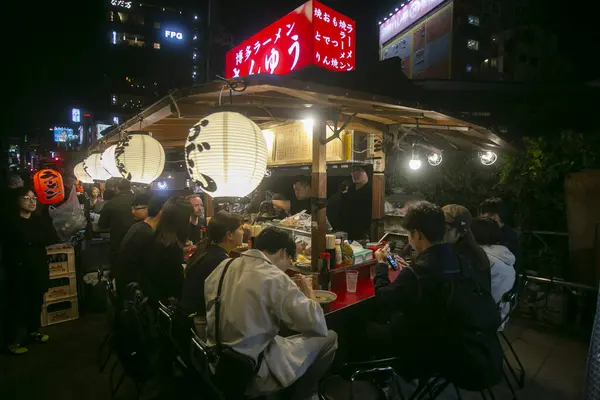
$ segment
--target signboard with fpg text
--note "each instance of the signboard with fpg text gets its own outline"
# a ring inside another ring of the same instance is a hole
[[[355,70],[355,48],[356,28],[355,21],[314,0],[310,0],[293,11],[243,42],[228,52],[226,56],[226,78],[232,78],[264,73],[282,75],[290,73],[311,64],[337,72],[345,72]]]

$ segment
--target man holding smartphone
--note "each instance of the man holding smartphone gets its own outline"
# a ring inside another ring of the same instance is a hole
[[[439,332],[439,321],[444,312],[442,286],[448,275],[461,270],[459,263],[450,245],[443,243],[446,228],[444,214],[440,207],[428,202],[422,201],[410,206],[404,219],[404,227],[408,232],[410,246],[420,254],[409,267],[405,261],[398,257],[394,260],[401,270],[394,282],[389,281],[388,273],[390,256],[388,245],[374,253],[378,261],[374,283],[376,299],[390,314],[390,324],[367,328],[370,335],[376,335],[371,342],[376,341],[380,355],[385,357],[397,356],[407,361],[403,364],[408,370],[399,372],[411,378],[427,372],[436,356],[436,344],[440,342],[436,336]]]

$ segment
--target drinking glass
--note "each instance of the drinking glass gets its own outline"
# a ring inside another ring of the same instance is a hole
[[[346,271],[346,279],[347,291],[351,293],[355,293],[357,291],[358,271],[356,270]]]

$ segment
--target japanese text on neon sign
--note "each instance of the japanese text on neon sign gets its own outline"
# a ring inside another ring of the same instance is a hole
[[[334,10],[314,1],[313,17],[314,39],[314,63],[331,70],[338,71],[352,71],[355,67],[355,22]]]
[[[183,40],[183,35],[181,32],[177,32],[168,30],[165,30],[165,37],[171,39]]]
[[[132,1],[118,0],[111,0],[110,4],[114,6],[129,9],[132,7]]]
[[[355,22],[337,12],[315,1],[311,0],[261,31],[228,52],[226,58],[226,77],[231,78],[263,73],[276,74],[286,74],[304,67],[312,63],[331,70],[340,71],[349,71],[354,69],[354,43],[355,35],[354,30]]]

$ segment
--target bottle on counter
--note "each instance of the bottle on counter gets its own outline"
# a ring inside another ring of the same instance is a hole
[[[320,254],[320,259],[319,282],[319,288],[322,290],[326,290],[331,291],[331,284],[329,272],[330,268],[330,254],[326,252]]]
[[[336,248],[335,250],[336,236],[334,235],[329,234],[327,235],[326,236],[326,250],[330,257],[329,260],[329,269],[333,269],[337,264],[336,263]]]
[[[336,265],[338,265],[342,264],[342,256],[341,239],[336,239],[335,244],[335,259]]]

